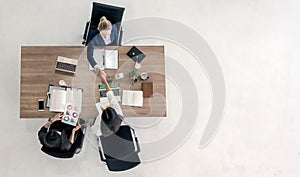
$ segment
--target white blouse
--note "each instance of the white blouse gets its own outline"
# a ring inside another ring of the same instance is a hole
[[[122,110],[119,104],[114,95],[113,91],[108,91],[107,93],[107,97],[109,102],[108,104],[113,108],[114,108],[117,113],[118,114],[122,116],[123,118],[124,116]],[[92,132],[97,136],[101,136],[102,134],[101,130],[100,129],[101,119],[102,111],[100,108],[99,112],[98,116],[97,116],[95,121],[93,125],[91,127]]]

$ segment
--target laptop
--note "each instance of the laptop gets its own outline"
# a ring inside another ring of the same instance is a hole
[[[107,96],[106,93],[107,92],[105,88],[101,89],[103,88],[99,89],[100,98],[100,102],[104,103],[107,102],[108,102]],[[117,101],[121,101],[120,90],[120,88],[118,87],[114,88],[111,88],[111,90],[112,90]]]
[[[73,74],[75,73],[78,62],[78,60],[76,59],[68,58],[60,56],[57,57],[56,67],[55,65],[55,70],[64,71],[64,72],[73,73]]]
[[[127,55],[136,62],[138,63],[142,63],[140,62],[145,58],[145,54],[135,46],[134,46],[128,51]]]

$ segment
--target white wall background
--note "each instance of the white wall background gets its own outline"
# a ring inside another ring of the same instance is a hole
[[[36,133],[45,120],[19,120],[20,56],[20,45],[80,45],[85,21],[89,18],[91,1],[73,0],[54,0],[50,1],[40,0],[14,0],[8,1],[0,0],[0,60],[1,64],[0,75],[0,110],[1,116],[0,175],[6,177],[21,176],[25,177],[96,176],[193,176],[252,177],[275,176],[285,177],[298,176],[300,172],[298,165],[300,161],[299,118],[300,81],[298,77],[300,73],[300,49],[300,2],[295,0],[280,1],[276,0],[226,0],[191,0],[187,1],[171,0],[154,0],[150,1],[132,0],[106,0],[101,2],[119,5],[126,8],[124,20],[140,17],[153,16],[171,19],[187,25],[198,32],[208,43],[218,59],[224,74],[226,85],[226,109],[223,122],[216,136],[210,144],[204,149],[198,149],[200,139],[210,110],[209,85],[204,73],[199,66],[188,66],[190,73],[199,75],[197,86],[200,90],[199,97],[201,111],[198,123],[189,138],[177,151],[162,159],[145,163],[134,169],[123,173],[109,173],[105,166],[99,162],[99,158],[91,136],[85,145],[83,151],[71,160],[57,160],[45,155],[41,152]],[[170,44],[166,44],[167,54],[182,63],[191,57]],[[177,98],[168,98],[168,111],[175,116],[164,120],[163,124],[176,125],[176,117],[177,105],[173,102]],[[173,85],[168,81],[168,93],[179,95]],[[147,137],[145,132],[139,131],[140,138]],[[153,132],[160,128],[153,127]]]

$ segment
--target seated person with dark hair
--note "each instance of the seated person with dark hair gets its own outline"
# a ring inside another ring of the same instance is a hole
[[[53,118],[49,118],[49,119],[41,128],[38,133],[38,137],[39,139],[41,144],[46,147],[51,148],[62,151],[67,151],[70,149],[76,138],[77,132],[81,127],[79,124],[75,127],[61,122],[62,117],[62,113],[57,113]]]
[[[123,113],[119,104],[115,97],[113,92],[110,87],[106,79],[106,73],[100,69],[99,71],[99,75],[106,87],[108,102],[109,100],[109,105],[106,106],[106,108],[102,108],[101,112],[99,114],[91,124],[91,129],[94,134],[99,137],[102,135],[105,137],[109,136],[112,134],[116,133],[119,129],[121,125],[124,118]]]

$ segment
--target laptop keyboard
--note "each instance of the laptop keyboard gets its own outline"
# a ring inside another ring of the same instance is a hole
[[[66,70],[70,71],[75,72],[76,68],[76,65],[70,64],[69,63],[57,62],[56,68],[59,69]]]
[[[107,92],[106,89],[99,89],[100,97],[100,98],[105,97],[107,97],[106,92]],[[120,96],[120,88],[111,88],[112,92],[113,90],[114,96]]]

